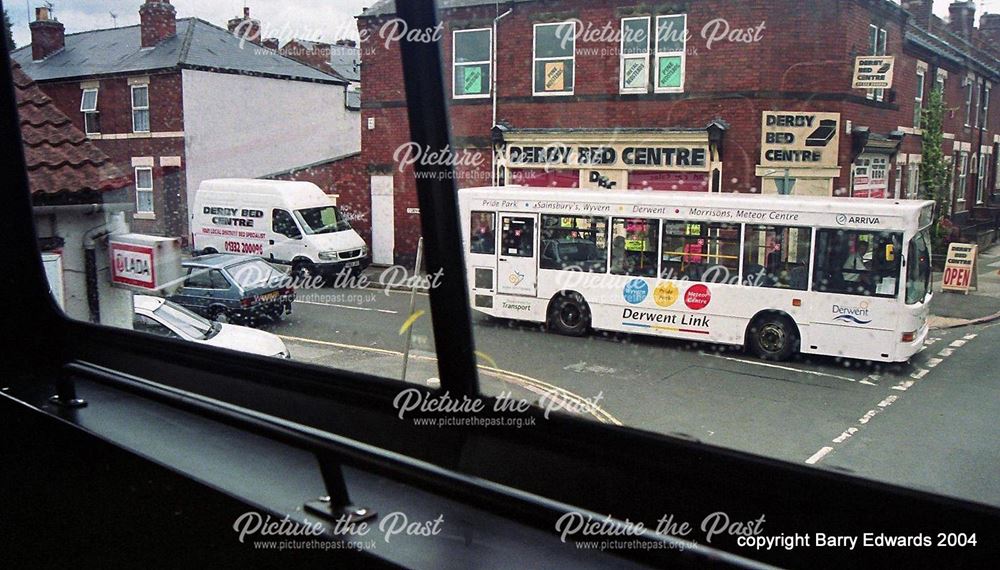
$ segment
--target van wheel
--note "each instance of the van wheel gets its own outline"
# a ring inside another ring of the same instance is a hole
[[[292,265],[292,274],[302,281],[311,280],[317,273],[316,267],[311,261],[305,260],[295,260]]]
[[[583,297],[579,293],[573,292],[558,296],[550,305],[546,321],[549,328],[560,334],[571,336],[583,336],[589,330],[591,322],[591,315],[589,307]]]
[[[770,314],[759,317],[752,322],[748,330],[748,343],[751,350],[759,357],[764,360],[783,361],[792,356],[799,349],[799,341],[798,332],[794,324],[786,317],[780,315]]]

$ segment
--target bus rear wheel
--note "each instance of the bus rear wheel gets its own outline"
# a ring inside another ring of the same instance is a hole
[[[791,357],[798,349],[799,340],[797,330],[793,323],[786,317],[779,315],[772,314],[758,317],[752,323],[748,331],[748,343],[752,351],[759,357],[765,360],[784,361]]]
[[[561,295],[552,301],[549,308],[547,324],[550,329],[560,334],[571,336],[583,336],[590,329],[591,317],[589,306],[580,294],[574,292]]]

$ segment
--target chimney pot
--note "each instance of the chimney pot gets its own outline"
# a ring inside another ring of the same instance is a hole
[[[929,30],[933,15],[933,0],[901,0],[901,7],[912,15],[914,23],[922,29]]]

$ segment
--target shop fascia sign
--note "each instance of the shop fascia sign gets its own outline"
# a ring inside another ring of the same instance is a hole
[[[503,162],[509,167],[597,168],[604,169],[691,171],[705,172],[709,170],[709,149],[707,143],[644,142],[640,143],[584,143],[572,144],[557,142],[544,143],[538,142],[509,142],[503,152]]]
[[[793,167],[808,168],[834,167],[838,166],[838,154],[840,135],[840,113],[832,113],[788,111],[764,111],[762,116],[761,159],[761,166],[789,168]]]

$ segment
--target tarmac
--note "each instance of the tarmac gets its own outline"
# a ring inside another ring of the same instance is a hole
[[[933,272],[933,295],[930,306],[929,324],[931,329],[945,329],[978,324],[1000,319],[1000,243],[996,243],[980,251],[977,263],[977,286],[967,293],[942,291],[943,272]],[[382,266],[371,266],[364,272],[369,281],[368,286],[375,288],[389,287],[398,290],[409,290],[396,274],[385,275],[386,268]],[[417,288],[421,292],[426,292],[427,288]]]

